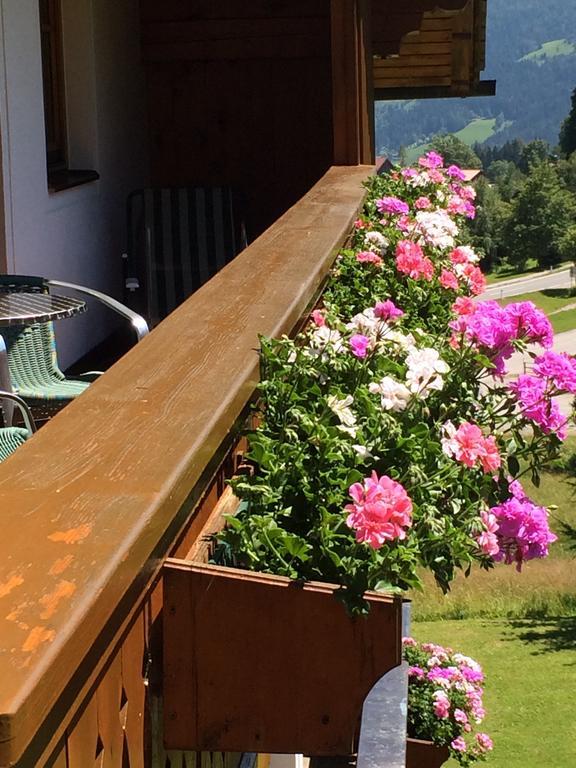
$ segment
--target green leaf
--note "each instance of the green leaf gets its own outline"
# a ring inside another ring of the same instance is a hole
[[[517,458],[513,455],[508,457],[507,463],[508,469],[511,475],[515,477],[519,474],[520,468],[519,462]]]

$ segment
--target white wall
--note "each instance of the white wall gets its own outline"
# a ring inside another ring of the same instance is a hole
[[[70,164],[71,168],[90,168],[99,172],[101,180],[50,195],[47,187],[38,0],[0,0],[0,114],[6,219],[8,272],[23,274],[36,274],[84,284],[122,298],[122,268],[120,256],[125,247],[125,201],[129,192],[147,184],[146,108],[144,72],[140,62],[138,0],[62,0]],[[101,340],[113,328],[109,315],[92,307],[86,315],[55,323],[63,365],[68,365]]]

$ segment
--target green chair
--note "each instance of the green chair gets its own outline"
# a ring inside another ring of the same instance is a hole
[[[29,408],[21,398],[11,393],[5,392],[0,390],[0,400],[4,412],[6,405],[6,400],[10,406],[16,405],[21,413],[22,419],[25,427],[0,427],[0,462],[4,461],[9,456],[29,438],[36,430],[35,423]]]
[[[0,329],[5,345],[10,379],[13,390],[33,408],[39,418],[47,418],[84,391],[100,372],[90,372],[75,379],[66,377],[59,366],[52,322],[44,322],[27,325],[15,325]],[[69,283],[32,276],[0,275],[0,292],[50,293],[51,288],[62,288],[75,291],[96,299],[131,322],[138,341],[148,333],[148,327],[144,319],[114,299],[95,290]],[[5,423],[11,424],[10,417],[5,414]]]

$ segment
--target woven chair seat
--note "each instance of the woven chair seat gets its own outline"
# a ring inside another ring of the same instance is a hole
[[[6,427],[4,428],[0,428],[0,461],[4,461],[9,456],[26,441],[29,436],[28,430],[16,427]]]
[[[66,379],[58,365],[52,322],[23,326],[14,326],[3,329],[2,333],[7,347],[10,374],[14,391],[25,399],[39,400],[68,401],[78,396],[89,386],[88,382]]]

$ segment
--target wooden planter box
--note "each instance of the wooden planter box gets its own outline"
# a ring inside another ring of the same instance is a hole
[[[401,662],[402,599],[371,593],[368,597],[372,608],[368,616],[351,619],[333,593],[336,587],[319,583],[298,584],[285,578],[181,560],[170,559],[164,567],[164,731],[166,748],[202,751],[233,751],[275,753],[302,753],[315,756],[346,755],[355,752],[363,701],[376,681]]]
[[[439,768],[449,759],[450,755],[448,747],[437,746],[431,741],[407,738],[406,747],[406,768]]]

